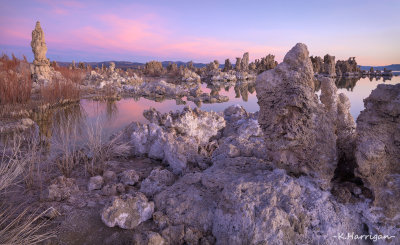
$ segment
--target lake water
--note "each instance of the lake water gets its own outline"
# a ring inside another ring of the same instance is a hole
[[[108,135],[118,131],[134,121],[146,123],[146,119],[143,116],[143,111],[152,107],[163,113],[177,110],[181,110],[186,106],[193,108],[198,107],[203,110],[210,111],[222,111],[230,105],[238,104],[242,106],[249,112],[254,112],[260,110],[257,101],[255,87],[246,85],[216,88],[202,84],[202,90],[209,93],[212,90],[218,93],[229,97],[229,102],[197,105],[189,101],[185,101],[186,104],[182,104],[182,101],[168,100],[157,102],[143,98],[136,99],[132,98],[126,98],[119,101],[103,101],[81,100],[80,105],[67,107],[45,114],[34,120],[38,123],[41,136],[48,139],[54,135],[58,135],[57,131],[64,126],[70,126],[73,124],[79,125],[79,133],[84,133],[85,129],[82,125],[93,123],[97,121],[102,122],[104,132]],[[386,80],[373,78],[349,79],[336,80],[339,93],[344,93],[349,97],[351,104],[351,113],[355,119],[364,108],[363,99],[369,96],[372,90],[376,88],[378,84],[382,83],[389,84],[396,84],[400,82],[400,77],[396,76],[390,80]],[[65,124],[66,118],[73,119],[66,125]]]

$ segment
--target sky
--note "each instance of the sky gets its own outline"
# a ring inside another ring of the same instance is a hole
[[[354,56],[360,65],[381,65],[400,64],[400,0],[345,0],[337,0],[249,1],[210,1],[206,0],[198,1],[148,0],[144,1],[60,0],[0,0],[0,52],[19,56],[26,55],[30,61],[33,57],[30,45],[32,31],[38,19],[44,31],[48,49],[47,56],[50,60],[65,61],[107,61],[111,60],[144,62],[152,60],[160,60],[206,62],[217,60],[222,64],[227,57],[234,63],[235,57],[241,57],[244,52],[250,52],[250,61],[273,53],[280,62],[287,51],[297,43],[301,42],[307,45],[311,55],[323,56],[328,53],[341,60]]]

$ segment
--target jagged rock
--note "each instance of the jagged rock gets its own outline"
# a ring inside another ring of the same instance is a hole
[[[132,150],[134,155],[139,155],[148,154],[149,158],[161,159],[168,163],[175,174],[181,173],[187,166],[188,162],[196,162],[199,155],[198,151],[199,147],[205,146],[209,143],[209,139],[217,134],[219,130],[225,126],[225,121],[221,116],[214,112],[207,112],[201,111],[196,108],[192,110],[186,106],[182,112],[162,114],[162,115],[153,109],[145,111],[144,116],[151,122],[148,124],[132,123],[126,130],[131,136],[130,144],[132,145]]]
[[[164,189],[168,186],[169,186],[173,184],[175,180],[175,176],[169,171],[165,169],[160,170],[162,169],[157,168],[157,169],[152,170],[150,174],[146,179],[142,181],[140,189],[140,191],[146,195],[146,196],[151,197]]]
[[[362,111],[357,119],[357,130],[356,151],[355,155],[357,163],[356,175],[362,179],[365,186],[373,192],[374,198],[373,205],[382,208],[383,213],[386,217],[386,220],[391,219],[394,224],[399,223],[400,207],[399,203],[400,195],[400,84],[393,85],[379,84],[377,88],[373,90],[369,97],[364,100],[365,109]]]
[[[242,70],[241,65],[241,58],[239,57],[236,58],[235,70],[237,71],[241,71]]]
[[[179,70],[179,76],[182,82],[191,83],[200,83],[201,81],[201,77],[195,72],[187,68],[184,68]]]
[[[136,171],[132,169],[130,170],[126,170],[121,173],[119,177],[121,182],[126,185],[132,185],[132,186],[139,181],[139,176],[136,172]]]
[[[249,53],[247,52],[243,54],[243,57],[241,61],[241,69],[244,71],[248,71],[249,69],[248,70],[249,62]]]
[[[284,61],[274,69],[264,72],[257,77],[256,86],[258,102],[260,106],[260,112],[258,120],[265,137],[266,154],[278,167],[283,168],[294,174],[307,174],[319,180],[321,187],[328,188],[337,164],[335,125],[331,118],[327,115],[324,106],[319,103],[314,91],[314,73],[306,45],[299,43],[284,56]],[[330,96],[336,97],[336,94]]]
[[[104,184],[104,180],[102,176],[93,176],[95,177],[91,177],[88,184],[88,190],[90,191],[94,190],[98,190],[101,189],[103,184]]]
[[[40,76],[41,76],[46,79],[50,79],[51,78],[50,71],[50,62],[46,57],[47,47],[45,41],[44,33],[42,29],[39,21],[37,21],[36,24],[35,28],[32,32],[32,39],[31,43],[32,51],[34,54],[33,66],[34,70],[33,75]]]
[[[61,201],[67,199],[74,193],[78,192],[80,190],[79,189],[75,182],[75,179],[71,178],[67,178],[63,176],[58,176],[52,183],[49,187],[48,190],[48,199],[50,200],[57,201]]]
[[[224,118],[226,122],[226,126],[223,130],[222,136],[218,142],[219,147],[213,152],[212,157],[214,159],[223,159],[229,157],[247,156],[248,157],[252,156],[260,158],[265,158],[265,148],[264,137],[257,121],[258,113],[247,113],[244,108],[238,105],[232,105],[224,110]]]
[[[232,65],[229,59],[226,59],[225,62],[223,70],[223,72],[227,72],[231,70],[232,70]]]
[[[279,64],[274,60],[275,56],[274,55],[268,54],[267,56],[262,58],[261,61],[258,59],[256,59],[254,65],[255,63],[256,68],[255,68],[258,74],[259,74],[267,70],[269,70],[274,68]]]
[[[312,55],[310,58],[312,62],[313,68],[314,73],[318,74],[323,73],[324,66],[323,61],[323,59],[321,57],[317,56],[313,57]]]
[[[324,74],[331,77],[335,77],[336,76],[335,65],[336,65],[335,60],[335,56],[331,56],[328,54],[327,53],[324,57]]]
[[[211,233],[216,239],[216,244],[316,244],[320,243],[337,244],[337,240],[331,238],[339,232],[348,231],[362,234],[362,223],[357,211],[353,211],[338,203],[329,192],[322,191],[310,177],[304,176],[297,178],[287,175],[284,170],[272,169],[270,165],[260,159],[239,157],[240,158],[227,158],[220,161],[214,161],[213,166],[200,173],[188,173],[181,178],[171,186],[155,196],[155,204],[158,210],[165,212],[169,219],[171,224],[168,229],[179,226],[189,227],[193,234],[186,228],[187,235],[183,236],[183,227],[178,229],[177,235],[174,241],[191,237],[197,239]],[[171,233],[164,230],[162,234]]]
[[[360,74],[360,69],[356,62],[355,57],[350,57],[348,60],[344,61],[338,60],[335,67],[337,76],[359,76]]]
[[[144,194],[137,192],[133,193],[135,194],[128,194],[117,197],[114,197],[111,203],[104,207],[101,214],[101,218],[104,224],[105,224],[109,227],[119,226],[120,228],[127,229],[133,229],[143,222],[144,222],[151,218],[154,211],[154,203],[148,201]]]

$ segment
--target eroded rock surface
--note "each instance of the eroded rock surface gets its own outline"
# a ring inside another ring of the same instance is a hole
[[[383,214],[393,222],[398,224],[400,219],[400,207],[399,203],[400,197],[400,84],[392,85],[380,84],[364,101],[365,109],[362,111],[357,119],[357,146],[355,155],[357,163],[356,175],[360,177],[368,188],[373,191],[374,199],[373,204],[378,207],[382,208]]]
[[[101,217],[102,221],[109,227],[119,226],[120,228],[127,229],[133,229],[143,222],[151,218],[154,211],[154,203],[148,201],[144,194],[137,192],[132,195],[130,194],[123,195],[118,197],[114,197],[111,203],[102,210]]]
[[[303,244],[315,244],[319,243],[334,244],[338,242],[331,237],[342,231],[348,231],[361,232],[362,226],[356,212],[352,212],[336,202],[332,195],[328,192],[322,191],[314,181],[308,177],[295,178],[286,174],[284,170],[273,170],[271,165],[264,161],[256,158],[237,157],[239,158],[228,158],[214,162],[213,166],[200,173],[187,173],[174,184],[154,197],[156,208],[164,213],[169,217],[170,225],[174,227],[182,225],[200,233],[200,237],[204,237],[211,232],[216,239],[216,244],[293,244],[297,242]]]
[[[207,112],[201,111],[196,108],[193,110],[187,107],[181,112],[174,112],[162,114],[153,109],[144,112],[144,116],[149,120],[149,124],[134,123],[129,126],[127,130],[131,136],[130,144],[132,145],[132,150],[134,155],[148,155],[150,158],[162,160],[169,164],[175,174],[180,173],[186,168],[189,162],[194,163],[198,162],[199,154],[199,148],[207,148],[210,138],[217,135],[219,130],[225,126],[225,122],[222,116],[214,112]]]
[[[258,102],[260,106],[259,123],[264,133],[266,148],[266,153],[276,165],[296,175],[303,174],[309,175],[320,181],[320,186],[327,189],[334,174],[337,162],[336,139],[334,124],[323,105],[319,102],[314,90],[314,72],[306,45],[299,43],[285,55],[283,63],[279,64],[275,69],[264,72],[257,77],[256,87]]]
[[[40,76],[46,79],[50,79],[50,62],[46,57],[47,47],[45,41],[44,33],[39,21],[37,21],[36,24],[35,28],[32,32],[32,38],[31,45],[33,54],[34,52],[33,70],[33,74],[38,77]]]

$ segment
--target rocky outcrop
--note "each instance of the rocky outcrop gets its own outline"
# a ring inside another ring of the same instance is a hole
[[[161,62],[155,61],[150,61],[145,64],[144,73],[150,76],[162,76],[160,75],[164,74],[164,69]]]
[[[331,77],[335,77],[336,76],[335,65],[336,65],[335,60],[335,56],[331,56],[328,54],[327,53],[324,57],[324,66],[323,71],[324,75]]]
[[[336,68],[336,75],[339,76],[360,76],[360,69],[356,62],[355,57],[350,57],[349,59],[345,61],[339,60],[336,63],[335,70]]]
[[[45,41],[44,33],[42,29],[39,21],[37,21],[36,24],[35,28],[32,32],[32,38],[31,45],[33,54],[34,52],[33,71],[33,75],[34,75],[36,79],[40,79],[41,77],[45,79],[50,79],[51,78],[50,71],[50,62],[46,57],[47,47]]]
[[[224,118],[226,122],[226,126],[222,131],[221,137],[218,141],[219,147],[213,152],[212,156],[213,160],[229,158],[242,156],[247,157],[256,157],[262,159],[266,157],[265,152],[265,147],[263,134],[257,120],[258,117],[258,113],[249,113],[242,107],[238,105],[232,105],[224,110]]]
[[[127,85],[129,89],[130,86],[140,86],[143,82],[143,78],[138,76],[136,73],[129,74],[125,73],[125,74],[117,72],[113,72],[109,74],[101,74],[93,70],[85,76],[84,84],[87,86],[90,86],[101,89],[107,86],[111,86],[114,88],[122,88]],[[110,70],[113,68],[109,68]]]
[[[373,205],[381,208],[384,215],[386,216],[385,223],[391,223],[398,224],[400,213],[400,206],[398,202],[400,198],[400,84],[392,85],[380,84],[364,101],[365,109],[362,111],[357,119],[356,159],[357,163],[356,175],[362,179],[365,186],[369,188],[373,193],[374,197]]]
[[[232,70],[232,65],[229,59],[226,59],[225,62],[223,70],[223,72],[227,72],[231,70]]]
[[[310,58],[312,62],[313,68],[314,73],[318,74],[323,73],[324,67],[323,59],[321,57],[317,56],[313,57],[312,55]]]
[[[152,170],[150,174],[146,179],[142,181],[140,189],[140,191],[146,195],[146,196],[151,197],[165,189],[169,186],[173,184],[175,182],[175,178],[174,174],[166,169],[161,169],[157,168],[153,170]]]
[[[269,164],[257,158],[237,157],[239,158],[228,158],[213,162],[213,166],[203,172],[189,173],[182,177],[173,185],[156,195],[154,199],[156,208],[169,217],[169,228],[184,225],[186,231],[191,230],[198,234],[196,242],[211,233],[215,239],[216,244],[316,244],[320,243],[337,244],[337,240],[332,237],[343,231],[347,231],[362,234],[362,226],[357,212],[347,209],[342,205],[338,204],[330,193],[322,191],[309,177],[294,178],[286,174],[284,170],[277,169],[273,170]]]
[[[243,57],[241,61],[241,70],[246,71],[250,70],[249,69],[249,53],[247,52],[243,54]]]
[[[266,153],[276,165],[296,175],[307,174],[319,180],[321,187],[328,188],[336,167],[337,162],[336,141],[334,122],[322,104],[320,104],[314,90],[314,74],[312,65],[306,45],[299,43],[286,54],[282,63],[278,65],[275,69],[264,72],[257,77],[256,86],[257,96],[260,107],[260,114],[258,120],[265,136]],[[330,96],[337,97],[336,94]]]
[[[201,77],[195,72],[187,68],[181,68],[183,69],[179,69],[179,76],[178,76],[181,80],[182,82],[189,83],[200,83],[201,81]]]
[[[103,209],[101,214],[101,218],[104,224],[105,224],[109,227],[113,227],[118,226],[124,229],[133,229],[143,222],[144,222],[151,218],[154,211],[154,203],[148,201],[144,194],[136,192],[132,195],[128,194],[113,198],[112,202]]]
[[[163,160],[168,163],[174,173],[178,174],[185,170],[189,163],[198,164],[208,154],[206,150],[200,155],[199,149],[206,149],[210,143],[211,137],[216,136],[219,130],[225,126],[225,121],[220,115],[214,112],[207,112],[201,111],[196,108],[193,110],[187,107],[181,112],[173,112],[162,114],[153,109],[144,111],[144,116],[149,120],[150,124],[132,123],[126,130],[130,138],[130,143],[132,146],[132,154],[141,156],[145,154],[150,158]]]
[[[256,59],[254,64],[256,65],[255,69],[257,72],[259,74],[265,71],[275,68],[278,64],[274,59],[276,57],[273,55],[269,54],[265,57],[261,58],[261,60],[257,59]]]
[[[241,58],[240,57],[236,57],[236,61],[235,68],[236,71],[241,71],[242,70],[241,65]]]

